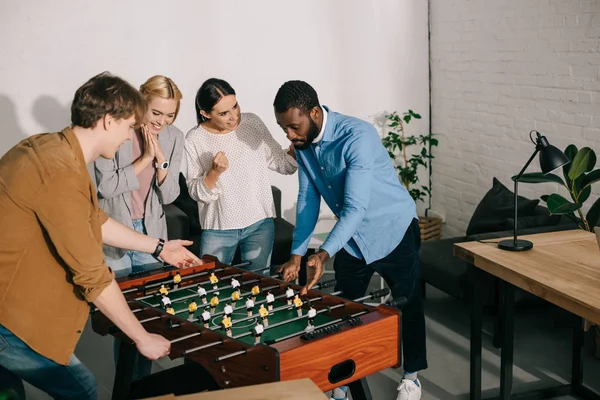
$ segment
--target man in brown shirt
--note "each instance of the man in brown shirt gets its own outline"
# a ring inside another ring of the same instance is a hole
[[[0,159],[0,291],[0,387],[10,381],[18,381],[22,391],[21,378],[56,398],[97,399],[95,378],[72,354],[89,315],[89,303],[93,303],[134,341],[140,353],[151,360],[168,355],[171,343],[160,336],[148,333],[130,311],[110,269],[105,265],[102,244],[150,253],[173,265],[184,266],[200,263],[199,259],[183,247],[191,242],[176,240],[167,242],[138,233],[111,219],[99,208],[95,188],[91,181],[86,165],[99,157],[112,158],[122,143],[130,139],[134,127],[144,113],[145,105],[138,91],[118,77],[103,73],[91,79],[76,91],[71,110],[72,126],[61,132],[31,136],[15,146]]]

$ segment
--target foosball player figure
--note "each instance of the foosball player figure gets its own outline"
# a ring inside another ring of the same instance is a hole
[[[295,294],[295,291],[289,286],[288,286],[285,293],[286,294],[287,302],[288,305],[291,305]]]
[[[173,280],[172,287],[174,289],[178,288],[181,281],[181,276],[178,272],[173,276]]]
[[[231,280],[231,285],[233,290],[236,291],[240,291],[240,283],[237,279],[233,277]]]
[[[236,302],[240,300],[240,291],[234,291],[231,296],[232,306],[234,307],[236,306]]]
[[[201,316],[202,316],[203,323],[205,328],[208,328],[211,316],[210,310],[208,306],[206,307],[205,307],[203,312]]]
[[[166,285],[162,284],[159,290],[159,293],[164,296],[167,296],[168,294],[168,289],[164,286]]]
[[[251,290],[252,298],[255,302],[257,296],[259,295],[261,291],[258,285],[254,285]]]
[[[225,330],[227,336],[231,337],[232,335],[231,327],[232,325],[231,318],[227,315],[225,315],[222,320],[222,325]]]
[[[210,281],[213,285],[213,289],[215,289],[215,291],[218,287],[217,283],[218,285],[219,280],[214,273],[215,272],[211,272],[209,279]]]
[[[255,339],[255,344],[259,344],[260,343],[261,335],[263,334],[264,330],[264,328],[262,324],[258,321],[257,320],[255,327],[253,328]]]
[[[249,296],[245,304],[247,310],[248,316],[252,316],[253,314],[253,309],[255,305],[254,300]]]
[[[264,306],[264,304],[261,304],[259,310],[258,310],[262,320],[262,322],[265,327],[268,326],[268,317],[269,313],[267,309]]]
[[[194,315],[197,309],[197,304],[196,302],[192,300],[192,301],[188,306],[189,315],[188,316],[188,321],[192,321],[195,319],[195,315]]]
[[[175,311],[173,307],[169,304],[170,305],[166,308],[166,312],[171,315],[175,315]]]
[[[299,297],[297,293],[294,298],[293,303],[299,317],[302,316],[302,308],[301,308],[303,304],[302,300]]]
[[[311,305],[308,311],[308,323],[307,330],[311,330],[314,329],[314,320],[317,314],[316,309],[313,308],[312,305]]]
[[[231,316],[233,312],[233,308],[230,302],[228,301],[225,306],[224,309],[224,314],[227,316]]]
[[[161,300],[162,304],[165,309],[170,306],[171,306],[171,301],[169,297],[165,295],[164,294]]]
[[[214,291],[213,296],[210,301],[211,309],[211,313],[214,313],[219,303],[219,299],[218,297],[219,293]]]
[[[273,304],[275,300],[275,298],[273,294],[269,291],[266,297],[266,299],[268,311],[272,311],[273,309]]]
[[[205,289],[200,285],[198,285],[198,289],[197,292],[202,301],[203,304],[207,304],[207,293]]]

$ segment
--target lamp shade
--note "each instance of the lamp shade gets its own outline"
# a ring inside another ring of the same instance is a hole
[[[565,154],[560,150],[554,146],[549,144],[543,147],[540,151],[539,158],[540,167],[543,174],[547,174],[564,165],[570,162]]]

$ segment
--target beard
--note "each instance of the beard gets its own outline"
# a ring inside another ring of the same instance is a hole
[[[305,140],[299,140],[293,141],[294,147],[299,150],[304,150],[308,148],[319,134],[320,130],[316,123],[309,116],[309,127],[306,138]]]

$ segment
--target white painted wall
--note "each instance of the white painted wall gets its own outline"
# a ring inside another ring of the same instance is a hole
[[[575,0],[431,0],[432,116],[432,131],[439,133],[440,145],[433,164],[433,208],[446,214],[445,236],[463,235],[475,207],[491,186],[494,175],[512,190],[510,177],[518,173],[535,149],[528,136],[530,130],[535,129],[545,135],[550,142],[562,150],[571,142],[579,147],[588,146],[600,153],[600,2]],[[520,184],[519,193],[531,199],[560,189],[552,184],[536,185]],[[600,188],[596,185],[587,207],[597,198]],[[540,171],[536,160],[527,171]]]
[[[23,0],[0,2],[0,119],[2,123],[0,155],[24,137],[35,133],[59,130],[69,123],[69,107],[75,90],[93,75],[107,69],[138,86],[151,75],[162,74],[171,77],[183,92],[182,110],[176,124],[185,133],[195,124],[193,100],[197,89],[204,80],[214,76],[228,80],[237,91],[242,110],[257,113],[283,147],[288,141],[276,125],[272,110],[272,102],[278,87],[288,79],[304,79],[314,86],[323,102],[334,110],[373,121],[382,113],[410,108],[423,114],[423,121],[412,129],[427,131],[428,104],[427,2],[410,0],[311,0],[299,2],[275,0],[217,1],[180,0],[173,2],[152,0],[120,1],[59,0],[52,2]],[[294,223],[298,179],[271,173],[271,182],[282,189],[285,217]]]

